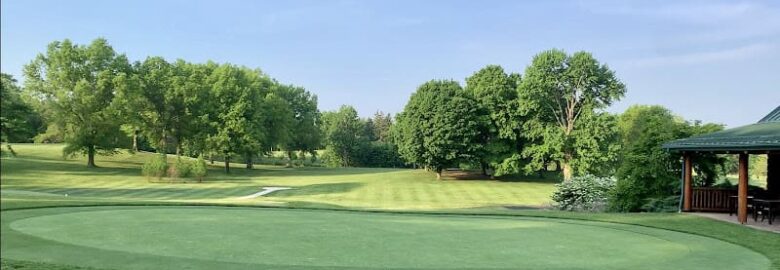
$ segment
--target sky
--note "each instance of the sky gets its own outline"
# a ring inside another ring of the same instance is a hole
[[[780,104],[780,1],[623,1],[613,0],[575,1],[436,1],[316,0],[270,1],[231,0],[223,1],[83,1],[3,0],[0,5],[0,71],[11,74],[21,82],[22,68],[53,41],[67,39],[83,45],[98,37],[106,38],[115,50],[135,61],[151,56],[162,56],[169,60],[184,59],[193,62],[227,62],[261,69],[279,82],[302,86],[318,96],[320,110],[333,110],[344,104],[353,105],[364,118],[378,111],[398,113],[420,84],[433,79],[452,79],[463,83],[467,77],[486,65],[499,64],[508,72],[522,73],[537,53],[554,47],[571,53],[582,50],[590,52],[602,63],[607,64],[627,86],[627,95],[607,110],[618,114],[634,103],[663,105],[686,119],[724,124],[731,127],[754,123]]]

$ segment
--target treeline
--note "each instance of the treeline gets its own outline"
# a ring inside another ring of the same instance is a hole
[[[47,124],[46,131],[36,137],[40,141],[60,141],[66,143],[65,155],[87,154],[89,167],[95,166],[95,155],[113,153],[118,148],[140,149],[148,146],[162,154],[173,153],[177,155],[216,157],[224,161],[227,172],[232,157],[240,157],[251,169],[254,157],[274,149],[280,149],[289,153],[307,152],[315,155],[321,145],[320,118],[316,96],[300,87],[279,83],[259,70],[228,64],[207,63],[198,64],[180,60],[169,62],[159,57],[149,57],[142,61],[130,63],[125,55],[116,53],[106,40],[98,39],[86,46],[74,44],[68,40],[50,43],[45,54],[40,54],[24,68],[24,95],[10,78],[3,77],[3,101],[7,96],[26,96],[24,104],[30,108],[8,112],[21,113],[37,112]],[[19,124],[19,117],[12,117],[14,121],[3,121],[3,135],[5,141],[19,141],[35,132],[25,132],[20,126],[34,129],[35,119]]]
[[[487,66],[466,79],[465,87],[452,80],[434,80],[424,83],[413,93],[392,129],[394,141],[405,161],[435,171],[440,178],[443,169],[464,164],[478,165],[486,175],[499,175],[536,172],[555,168],[561,170],[564,180],[568,181],[577,176],[595,176],[615,179],[616,183],[610,191],[610,208],[619,211],[633,211],[643,209],[657,209],[677,203],[674,196],[679,194],[680,156],[661,149],[662,144],[669,141],[724,129],[722,125],[683,120],[661,106],[634,105],[622,114],[609,113],[605,109],[623,97],[627,89],[608,66],[599,62],[588,52],[569,54],[559,50],[543,51],[535,56],[523,75],[505,72],[501,66]],[[728,172],[726,159],[712,154],[696,155],[695,177],[698,184],[704,186],[715,184],[716,178]]]
[[[397,131],[399,152],[407,160],[433,170],[440,174],[443,169],[464,162],[479,164],[485,174],[498,175],[542,170],[553,164],[560,168],[566,180],[577,174],[604,174],[611,170],[619,149],[616,116],[603,111],[624,95],[626,88],[616,77],[613,71],[584,51],[569,55],[559,50],[549,50],[536,55],[523,74],[508,74],[499,66],[487,66],[466,79],[466,87],[461,87],[457,82],[433,80],[422,85],[411,97],[403,112],[399,114]]]

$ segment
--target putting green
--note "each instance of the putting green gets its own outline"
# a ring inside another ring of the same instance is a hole
[[[409,214],[396,214],[279,209],[210,207],[90,207],[86,208],[58,208],[6,211],[2,212],[3,258],[113,269],[185,268],[192,269],[259,269],[360,269],[371,268],[428,269],[629,269],[768,269],[770,264],[767,258],[746,248],[706,237],[664,230],[636,226],[596,222],[533,218],[512,218]]]

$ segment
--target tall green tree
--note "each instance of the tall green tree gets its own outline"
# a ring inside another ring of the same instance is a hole
[[[560,50],[549,50],[535,56],[531,65],[527,68],[519,89],[520,111],[525,118],[524,129],[524,136],[529,140],[523,150],[523,156],[531,158],[531,162],[526,166],[526,170],[538,170],[548,161],[556,161],[562,165],[564,180],[570,180],[575,173],[585,173],[599,165],[591,163],[599,161],[606,162],[613,160],[617,149],[617,145],[602,145],[603,138],[613,138],[614,128],[596,129],[591,128],[603,125],[614,126],[614,122],[610,124],[610,115],[600,112],[622,97],[626,90],[624,85],[607,66],[598,62],[589,52],[579,52],[569,55]]]
[[[207,81],[213,92],[212,96],[215,108],[214,114],[210,116],[209,121],[213,127],[214,134],[210,134],[207,140],[210,148],[224,157],[225,171],[229,174],[231,157],[236,154],[245,156],[248,169],[252,167],[252,157],[261,151],[268,134],[264,126],[266,117],[264,104],[265,96],[270,89],[270,80],[258,70],[252,70],[227,64],[218,67],[212,72]]]
[[[368,141],[364,134],[364,124],[358,116],[357,112],[352,106],[342,105],[338,111],[333,112],[329,112],[323,115],[326,150],[328,153],[336,158],[339,166],[344,167],[354,166],[358,165],[358,157],[362,148]]]
[[[215,97],[209,82],[210,76],[219,65],[212,62],[208,62],[204,64],[182,63],[177,60],[177,66],[180,73],[180,78],[184,78],[184,82],[180,83],[174,91],[181,91],[185,97],[186,117],[185,121],[177,122],[176,131],[173,136],[177,136],[177,140],[188,156],[193,156],[208,155],[213,157],[214,149],[209,148],[208,138],[216,133],[216,128],[211,121],[213,117],[221,106]],[[184,125],[178,128],[178,124]]]
[[[114,97],[117,89],[128,85],[129,75],[132,71],[127,59],[124,55],[117,54],[105,39],[96,39],[90,45],[84,46],[76,45],[67,40],[50,43],[45,54],[40,54],[29,64],[25,66],[26,87],[49,108],[52,113],[49,117],[64,131],[66,146],[63,154],[85,153],[88,157],[87,166],[95,167],[94,155],[101,153],[113,153],[115,149],[122,141],[123,134],[119,129],[120,119]]]
[[[373,135],[378,141],[387,143],[392,141],[391,129],[393,125],[393,119],[390,113],[386,114],[378,110],[374,115],[373,120]]]
[[[308,152],[316,155],[316,151],[321,144],[322,136],[319,125],[320,119],[320,113],[317,107],[317,96],[305,90],[304,88],[287,85],[277,84],[273,89],[273,93],[286,101],[290,110],[292,118],[289,129],[289,139],[281,146],[287,153],[289,159],[292,160],[294,151]]]
[[[620,151],[618,166],[616,173],[617,183],[612,195],[610,204],[614,211],[627,211],[650,210],[658,207],[645,207],[650,202],[661,201],[672,196],[679,195],[681,168],[679,154],[666,151],[661,146],[666,142],[723,129],[722,126],[714,124],[703,124],[697,121],[689,122],[675,115],[667,109],[661,106],[633,105],[620,115],[618,125],[622,147]],[[693,156],[697,181],[698,185],[708,185],[715,181],[717,167],[722,167],[725,160],[713,154],[701,153]],[[664,207],[668,209],[676,209],[677,199],[667,201],[672,204]]]
[[[496,168],[518,150],[518,142],[522,123],[518,114],[517,85],[519,81],[519,75],[509,75],[505,73],[502,67],[495,65],[489,65],[467,78],[465,90],[474,97],[478,104],[483,120],[481,140],[485,146],[478,156],[478,161],[481,166],[483,175],[488,175],[487,168],[500,174],[504,171],[495,171]]]
[[[408,162],[418,164],[434,170],[440,180],[442,170],[449,166],[453,166],[462,161],[473,160],[483,147],[479,142],[481,120],[477,103],[465,92],[457,82],[451,81],[439,81],[433,80],[422,85],[411,96],[402,113],[398,115],[397,127],[399,152]]]
[[[41,117],[30,105],[26,103],[22,97],[22,90],[17,84],[17,82],[10,74],[0,73],[0,140],[4,142],[31,142],[33,138],[40,132],[43,125]]]
[[[140,80],[140,85],[135,92],[131,92],[124,98],[130,102],[128,115],[133,116],[135,125],[153,144],[159,153],[164,155],[168,153],[168,143],[171,137],[174,120],[183,102],[173,92],[175,71],[172,65],[160,57],[149,57],[144,61],[135,65],[136,72]]]

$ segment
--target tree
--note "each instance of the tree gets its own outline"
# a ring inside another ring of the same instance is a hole
[[[6,142],[29,142],[40,132],[43,125],[41,117],[31,106],[24,101],[21,88],[17,84],[17,82],[10,74],[0,73],[0,140]]]
[[[131,68],[125,56],[117,54],[105,39],[97,39],[87,46],[76,45],[66,40],[49,44],[46,54],[40,54],[29,64],[25,66],[26,87],[53,112],[48,116],[57,124],[64,134],[65,147],[64,154],[86,153],[88,157],[87,167],[95,167],[94,155],[112,153],[121,142],[123,135],[119,128],[120,121],[114,96],[118,89],[129,85]]]
[[[642,209],[649,201],[661,201],[665,198],[679,194],[679,178],[681,174],[680,155],[676,153],[670,153],[662,148],[663,143],[704,133],[714,130],[722,129],[722,126],[713,124],[702,124],[697,121],[692,123],[674,115],[666,108],[659,106],[635,105],[627,109],[619,118],[618,127],[622,147],[620,151],[618,166],[616,174],[617,184],[612,196],[610,204],[613,210],[624,211],[636,211]],[[704,185],[708,182],[714,182],[716,167],[723,166],[723,159],[713,154],[701,153],[693,156],[698,183]],[[676,200],[670,200],[673,205],[664,208],[676,208]]]
[[[270,80],[258,70],[251,70],[227,64],[224,64],[216,68],[207,79],[208,84],[211,88],[215,110],[208,120],[213,129],[213,133],[208,136],[207,141],[211,149],[223,155],[225,164],[225,172],[229,173],[231,156],[235,154],[244,155],[247,159],[247,165],[250,169],[252,162],[251,157],[260,152],[267,137],[267,131],[264,127],[266,117],[264,101],[270,87]]]
[[[141,63],[136,63],[135,69],[140,81],[140,86],[133,90],[137,91],[127,93],[123,98],[128,104],[126,108],[133,124],[133,136],[137,137],[137,132],[141,132],[152,142],[158,153],[165,155],[169,152],[168,143],[172,133],[175,116],[181,109],[183,103],[173,92],[175,71],[172,65],[160,57],[150,57]]]
[[[291,111],[292,121],[289,128],[289,139],[281,146],[287,153],[289,159],[292,160],[294,151],[308,152],[316,155],[316,151],[321,144],[321,134],[319,126],[320,118],[320,113],[317,107],[317,96],[310,93],[303,88],[289,85],[276,84],[272,91],[276,95],[281,97],[287,102],[288,106]]]
[[[483,175],[488,175],[487,169],[491,168],[493,170],[518,150],[518,142],[521,126],[520,118],[517,112],[517,83],[519,83],[519,75],[510,76],[505,73],[502,67],[495,65],[489,65],[467,78],[465,90],[478,102],[480,113],[483,117],[481,141],[485,146],[478,156],[478,161],[481,166]]]
[[[606,124],[608,115],[598,112],[621,98],[625,92],[625,87],[616,77],[613,71],[601,64],[588,52],[577,52],[570,56],[559,50],[549,50],[535,56],[531,65],[527,68],[519,89],[520,111],[526,118],[524,125],[524,135],[529,141],[523,152],[523,156],[530,157],[532,161],[525,167],[532,170],[541,168],[546,161],[560,162],[563,168],[564,179],[569,180],[576,172],[581,173],[588,172],[588,168],[594,166],[587,162],[578,162],[578,160],[608,160],[614,154],[595,150],[593,143],[583,143],[597,141],[599,137],[612,137],[602,132],[612,132],[612,130],[588,130],[586,126],[593,126],[591,122]],[[614,145],[599,148],[608,149],[615,149]],[[584,155],[595,155],[590,158]]]
[[[265,98],[264,102],[266,119],[263,128],[266,130],[267,136],[266,140],[262,146],[263,149],[268,149],[279,146],[296,146],[295,140],[305,136],[296,137],[295,128],[299,128],[297,120],[294,118],[295,114],[287,101],[274,93],[269,93]],[[291,151],[288,151],[289,158],[292,159]],[[305,142],[296,145],[306,144]],[[287,164],[290,166],[293,164]]]
[[[398,142],[399,152],[408,162],[422,165],[435,170],[438,179],[440,179],[442,170],[446,167],[455,165],[459,162],[473,159],[483,146],[479,142],[479,132],[480,122],[477,103],[467,95],[457,82],[451,81],[438,81],[434,80],[421,85],[410,98],[403,111],[398,117]]]
[[[373,135],[378,141],[385,142],[389,142],[393,139],[390,133],[393,124],[393,120],[390,114],[386,114],[378,110],[374,115],[373,122]]]
[[[338,111],[334,112],[329,112],[323,115],[326,143],[326,149],[328,153],[336,158],[339,166],[346,167],[357,165],[359,152],[364,144],[368,142],[364,135],[364,126],[358,115],[356,110],[352,106],[342,105]]]

